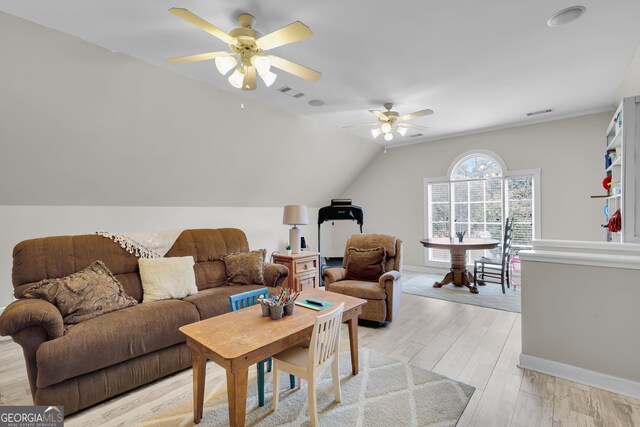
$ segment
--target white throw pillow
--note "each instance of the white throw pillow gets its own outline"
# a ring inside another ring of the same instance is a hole
[[[148,259],[139,258],[138,262],[143,290],[143,303],[160,300],[171,299],[181,299],[198,292],[196,284],[195,275],[193,267],[195,263],[192,256],[175,257]]]

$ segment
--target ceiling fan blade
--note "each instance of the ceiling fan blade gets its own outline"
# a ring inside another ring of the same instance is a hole
[[[389,117],[385,114],[382,112],[378,110],[369,110],[369,112],[373,114],[379,118],[380,120],[387,121],[389,120]]]
[[[402,127],[416,129],[429,129],[429,128],[425,126],[415,125],[416,124],[401,122],[403,123],[398,123],[398,125],[396,126]]]
[[[172,64],[179,64],[196,62],[209,60],[213,59],[217,57],[226,56],[230,56],[230,52],[221,51],[216,52],[212,52],[193,55],[176,57],[170,58],[165,59],[166,62]]]
[[[399,117],[398,120],[403,121],[408,120],[419,117],[424,116],[430,115],[434,113],[433,110],[429,109],[424,109],[426,110],[423,110],[404,115]]]
[[[249,66],[246,70],[242,89],[245,90],[255,90],[256,88],[256,73],[257,75],[256,68],[253,66]]]
[[[182,8],[174,8],[169,8],[169,12],[214,36],[220,39],[226,43],[231,44],[235,42],[235,38],[186,9]]]
[[[297,21],[290,24],[264,36],[263,36],[256,40],[256,45],[263,50],[268,50],[305,39],[312,36],[311,29],[301,22]]]
[[[361,124],[353,125],[343,126],[343,129],[357,127],[374,126],[378,126],[381,124],[377,123],[370,123],[366,124]]]
[[[312,69],[284,59],[273,55],[269,55],[268,57],[271,62],[271,65],[282,70],[292,74],[303,79],[314,82],[320,79],[322,75],[321,73]]]

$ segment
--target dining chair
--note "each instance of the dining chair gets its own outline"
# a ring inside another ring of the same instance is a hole
[[[267,287],[245,292],[229,296],[230,308],[231,312],[248,307],[256,304],[259,297],[269,298]],[[264,374],[265,363],[267,366],[267,372],[271,372],[272,368],[272,358],[268,356],[268,358],[258,362],[256,366],[257,368],[258,392],[258,403],[260,407],[264,406],[264,389],[265,373]],[[292,389],[295,388],[295,376],[290,374],[290,385]]]
[[[341,402],[341,394],[339,374],[339,357],[340,335],[344,303],[341,303],[337,308],[316,318],[310,342],[309,347],[295,346],[273,356],[273,411],[278,411],[279,395],[279,371],[283,371],[307,380],[308,384],[309,415],[311,427],[315,427],[318,423],[316,389],[318,379],[328,366],[331,365],[334,396],[337,402]]]
[[[501,283],[503,295],[505,292],[505,282],[509,288],[511,284],[511,277],[510,273],[511,267],[510,263],[511,259],[511,252],[513,228],[513,221],[507,217],[505,224],[501,255],[497,258],[482,257],[474,262],[474,285],[483,285],[487,282],[496,283]]]

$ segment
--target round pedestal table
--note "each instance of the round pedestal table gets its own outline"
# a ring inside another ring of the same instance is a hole
[[[460,242],[455,238],[448,238],[430,238],[421,240],[422,245],[428,248],[449,250],[451,255],[451,268],[442,281],[433,283],[435,288],[439,288],[445,285],[452,283],[456,286],[465,286],[469,289],[471,293],[478,294],[477,286],[473,286],[474,279],[472,273],[468,272],[466,262],[466,254],[468,250],[479,250],[496,248],[500,242],[492,239],[467,238]]]

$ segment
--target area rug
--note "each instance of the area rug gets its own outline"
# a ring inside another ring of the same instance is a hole
[[[521,312],[521,294],[519,288],[506,288],[506,293],[502,294],[502,289],[500,284],[488,283],[484,286],[478,286],[479,294],[472,294],[467,287],[458,287],[452,284],[446,285],[441,288],[433,288],[434,282],[443,280],[443,276],[439,275],[427,274],[404,271],[403,276],[402,291],[405,293],[456,302],[519,313]]]
[[[349,351],[340,354],[340,371],[342,395],[342,403],[334,402],[329,369],[317,386],[319,426],[365,426],[369,427],[406,426],[455,426],[473,393],[475,388],[424,369],[409,365],[363,347],[360,352],[360,373],[355,376],[351,375]],[[303,380],[301,388],[289,389],[288,376],[282,373],[279,409],[275,414],[272,410],[272,375],[267,373],[265,381],[265,407],[257,407],[256,369],[251,367],[248,386],[246,426],[309,426],[307,391],[307,382]],[[216,384],[207,383],[203,417],[200,426],[228,426],[228,413],[226,383],[223,379]],[[191,394],[173,407],[158,411],[155,416],[139,425],[156,426],[183,426],[192,425],[193,421]]]

